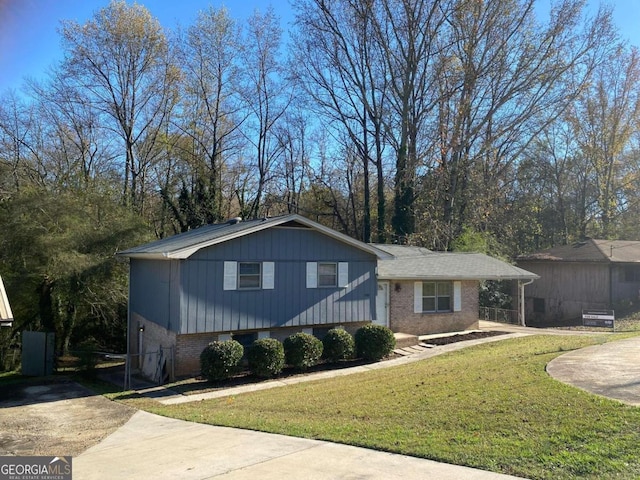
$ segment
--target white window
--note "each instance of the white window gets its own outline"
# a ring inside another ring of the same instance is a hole
[[[274,262],[244,262],[224,261],[224,271],[223,290],[239,290],[274,289],[275,267]]]
[[[238,289],[261,289],[261,264],[257,262],[238,262]]]
[[[337,287],[337,263],[318,263],[318,278],[317,283],[318,287]]]
[[[448,281],[432,282],[415,282],[414,295],[415,293],[414,303],[414,309],[415,313],[439,313],[457,311],[461,311],[461,283]]]
[[[307,288],[325,288],[338,287],[340,288],[347,287],[349,283],[349,267],[348,262],[307,262],[306,267],[306,284]]]

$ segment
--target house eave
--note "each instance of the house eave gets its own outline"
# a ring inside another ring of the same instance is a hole
[[[496,281],[505,280],[536,280],[540,278],[538,275],[530,276],[497,276],[493,275],[479,276],[467,276],[461,275],[453,276],[449,275],[431,276],[410,276],[378,275],[378,280],[395,281],[475,281],[492,280]]]

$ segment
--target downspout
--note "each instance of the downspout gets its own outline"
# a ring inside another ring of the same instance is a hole
[[[131,292],[132,294],[131,285],[131,258],[124,258],[116,252],[116,260],[123,262],[127,262],[129,267],[128,276],[128,287],[127,310],[126,353],[123,384],[123,390],[127,390],[131,388],[131,354],[132,356],[131,347]]]
[[[525,296],[524,287],[534,282],[535,279],[530,279],[528,282],[524,283],[520,283],[520,281],[518,282],[520,286],[520,312],[521,326],[526,326],[525,319]]]

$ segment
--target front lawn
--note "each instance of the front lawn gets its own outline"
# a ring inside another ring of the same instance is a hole
[[[605,478],[628,479],[640,477],[640,409],[595,396],[553,380],[545,372],[546,364],[561,353],[621,337],[595,336],[533,336],[490,343],[408,365],[327,380],[306,383],[232,397],[165,407],[149,399],[123,400],[154,413],[197,422],[244,428],[344,443],[463,465],[535,479]]]

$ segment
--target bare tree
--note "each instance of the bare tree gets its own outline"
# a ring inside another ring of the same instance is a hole
[[[106,126],[123,140],[125,169],[123,192],[124,201],[142,212],[146,185],[142,181],[153,159],[143,156],[150,148],[135,149],[142,140],[154,143],[177,100],[176,84],[178,73],[170,58],[168,44],[160,24],[143,6],[136,4],[129,6],[124,0],[113,0],[108,6],[98,11],[84,26],[70,20],[63,23],[62,34],[66,55],[62,68],[67,76],[86,96],[99,111],[112,121]]]
[[[451,47],[442,51],[441,90],[438,112],[439,163],[437,171],[441,188],[438,193],[446,235],[441,240],[441,247],[447,248],[452,238],[458,235],[473,214],[474,190],[480,194],[487,189],[473,187],[473,172],[479,172],[476,178],[492,185],[508,182],[505,176],[534,139],[560,117],[584,86],[593,70],[607,53],[613,39],[609,11],[603,8],[593,20],[583,20],[584,1],[578,0],[565,0],[554,9],[547,24],[540,25],[534,11],[534,0],[502,0],[494,2],[459,0],[447,18],[448,36],[445,44]]]
[[[223,216],[223,174],[228,157],[239,149],[238,143],[239,129],[247,115],[242,111],[239,88],[240,76],[240,31],[225,9],[210,9],[200,12],[194,24],[188,28],[185,36],[180,39],[180,62],[183,72],[183,95],[180,107],[181,114],[177,124],[180,132],[190,140],[178,144],[184,150],[178,154],[186,163],[181,175],[181,181],[186,190],[185,195],[192,197],[200,213],[193,216],[195,222],[182,223],[182,230],[221,220]],[[165,192],[165,199],[174,202],[169,191]]]
[[[300,213],[302,191],[310,185],[310,156],[311,152],[310,137],[310,121],[302,109],[290,109],[285,115],[281,124],[276,132],[283,154],[276,173],[280,181],[280,201],[284,203],[281,210],[290,213]]]
[[[606,239],[613,234],[613,223],[624,208],[623,179],[628,168],[635,170],[635,164],[628,165],[633,136],[639,131],[640,115],[640,55],[636,48],[629,49],[621,44],[614,54],[598,67],[593,80],[576,101],[569,117],[570,124],[578,144],[576,155],[583,159],[582,169],[593,173],[595,197],[594,202],[597,206],[597,226],[594,233]]]
[[[292,67],[298,82],[315,104],[315,109],[326,122],[326,126],[334,131],[335,141],[343,140],[342,151],[350,151],[361,164],[363,180],[361,193],[364,199],[362,237],[363,241],[371,241],[370,163],[376,167],[377,183],[377,241],[385,242],[386,224],[385,172],[384,167],[385,135],[383,122],[385,93],[387,86],[387,65],[382,60],[377,34],[377,23],[382,11],[377,2],[346,0],[328,2],[321,0],[301,0],[296,3],[298,32],[294,43],[295,49],[292,53]]]
[[[390,87],[387,92],[391,115],[386,123],[386,131],[395,151],[395,193],[392,226],[397,241],[403,242],[416,231],[414,204],[417,197],[416,186],[417,168],[424,162],[432,140],[422,136],[438,100],[435,71],[439,52],[444,48],[442,44],[442,30],[449,11],[449,2],[442,0],[387,0],[382,2],[384,14],[378,26],[378,40],[388,72]]]
[[[249,18],[243,40],[244,46],[242,50],[243,68],[243,95],[248,117],[243,129],[246,138],[251,146],[250,161],[257,169],[257,184],[250,207],[243,212],[243,216],[257,217],[260,212],[264,193],[273,174],[273,167],[282,153],[282,146],[278,141],[276,133],[277,124],[281,121],[291,101],[293,94],[285,83],[284,73],[279,59],[282,33],[278,19],[270,7],[264,15],[257,11]]]
[[[116,156],[112,147],[112,140],[101,126],[102,119],[83,93],[69,83],[60,70],[53,69],[48,80],[42,83],[28,81],[29,90],[33,95],[34,103],[45,121],[48,139],[43,155],[51,178],[47,180],[53,187],[55,183],[58,188],[73,188],[82,190],[100,183],[104,184],[105,179],[117,179],[120,174],[114,160]]]
[[[4,188],[8,190],[6,194],[20,191],[23,187],[31,185],[43,185],[47,174],[45,163],[43,158],[46,140],[43,134],[44,124],[36,106],[15,92],[8,92],[0,98],[0,166],[8,175],[11,181],[4,184]]]

